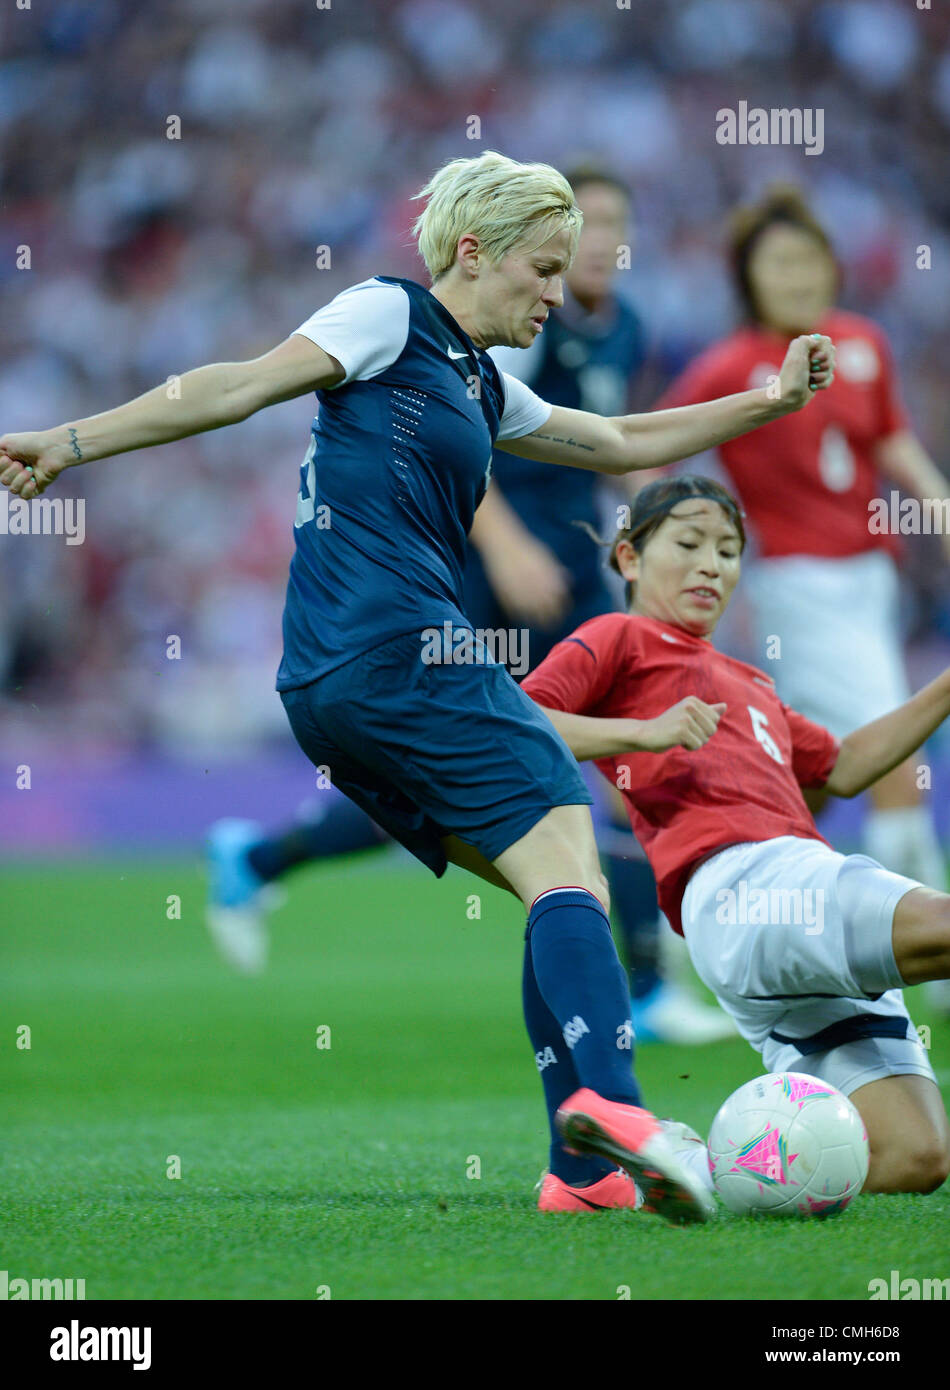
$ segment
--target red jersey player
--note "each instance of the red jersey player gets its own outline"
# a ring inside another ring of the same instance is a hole
[[[835,381],[811,410],[719,447],[718,456],[746,513],[759,552],[743,587],[753,618],[756,659],[767,660],[782,699],[841,736],[902,703],[909,695],[900,642],[896,536],[877,530],[883,509],[874,503],[899,487],[916,498],[945,499],[948,485],[913,434],[901,399],[891,352],[883,330],[869,319],[833,308],[840,277],[829,239],[795,190],[781,185],[735,215],[730,246],[736,287],[747,312],[747,324],[696,359],[660,400],[660,408],[714,398],[772,380],[790,337],[817,328],[833,337],[838,349]],[[871,792],[871,807],[864,824],[863,847],[870,856],[934,887],[946,887],[944,859],[911,764],[904,764],[880,779]],[[822,798],[812,797],[809,804],[818,811]],[[950,534],[942,542],[950,556]]]
[[[867,857],[838,855],[821,837],[803,799],[802,787],[823,787],[831,794],[853,797],[910,755],[950,714],[950,669],[902,706],[841,739],[784,704],[768,674],[717,652],[710,639],[738,580],[745,533],[736,500],[716,482],[696,476],[652,482],[635,499],[630,524],[615,540],[610,562],[628,582],[630,610],[589,620],[557,646],[521,686],[547,713],[578,759],[591,759],[624,796],[632,826],[655,871],[662,908],[686,940],[697,972],[762,1056],[767,1070],[812,1072],[851,1097],[867,1127],[872,1154],[866,1191],[931,1191],[950,1172],[950,1130],[933,1071],[905,1008],[901,986],[950,976],[950,897],[894,873]],[[702,1174],[706,1151],[693,1139],[696,1171]]]

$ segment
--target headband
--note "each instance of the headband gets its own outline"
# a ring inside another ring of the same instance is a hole
[[[631,517],[631,525],[624,530],[638,529],[643,523],[652,519],[656,516],[668,511],[683,501],[694,499],[707,499],[734,511],[741,519],[745,519],[745,513],[738,504],[708,489],[697,491],[691,491],[675,498],[668,496],[652,506],[645,509],[642,513]]]

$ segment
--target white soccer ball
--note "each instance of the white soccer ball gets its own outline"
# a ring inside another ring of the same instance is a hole
[[[749,1214],[825,1216],[842,1211],[861,1190],[868,1172],[869,1150],[865,1127],[857,1110],[843,1094],[814,1077],[802,1073],[790,1072],[764,1075],[744,1084],[728,1098],[714,1119],[708,1139],[709,1162],[715,1188],[726,1206],[737,1214]]]

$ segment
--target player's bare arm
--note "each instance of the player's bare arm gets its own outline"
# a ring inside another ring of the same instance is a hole
[[[834,377],[835,349],[830,339],[822,335],[803,335],[790,342],[775,391],[767,386],[707,402],[661,411],[605,419],[588,412],[555,407],[546,423],[530,435],[498,442],[498,447],[524,457],[612,474],[659,467],[704,451],[802,408],[818,390],[827,389]]]
[[[12,493],[28,499],[40,494],[65,468],[146,447],[158,445],[241,421],[264,407],[338,383],[346,375],[340,362],[300,334],[294,334],[262,357],[243,362],[209,364],[183,373],[172,392],[167,382],[114,409],[44,431],[7,434],[0,438],[0,482]]]
[[[678,745],[692,751],[704,746],[712,737],[726,708],[724,702],[710,705],[695,697],[686,697],[661,715],[647,720],[599,718],[564,712],[539,704],[578,761],[593,760],[636,752],[660,752]]]
[[[835,795],[849,798],[857,795],[906,759],[950,716],[950,667],[908,701],[886,715],[854,731],[843,740],[838,758],[826,784],[827,789]]]

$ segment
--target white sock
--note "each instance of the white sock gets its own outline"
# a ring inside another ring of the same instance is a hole
[[[929,808],[921,806],[882,810],[870,810],[864,826],[863,847],[866,854],[893,871],[915,879],[926,886],[947,891],[947,874],[944,856],[934,828]]]

